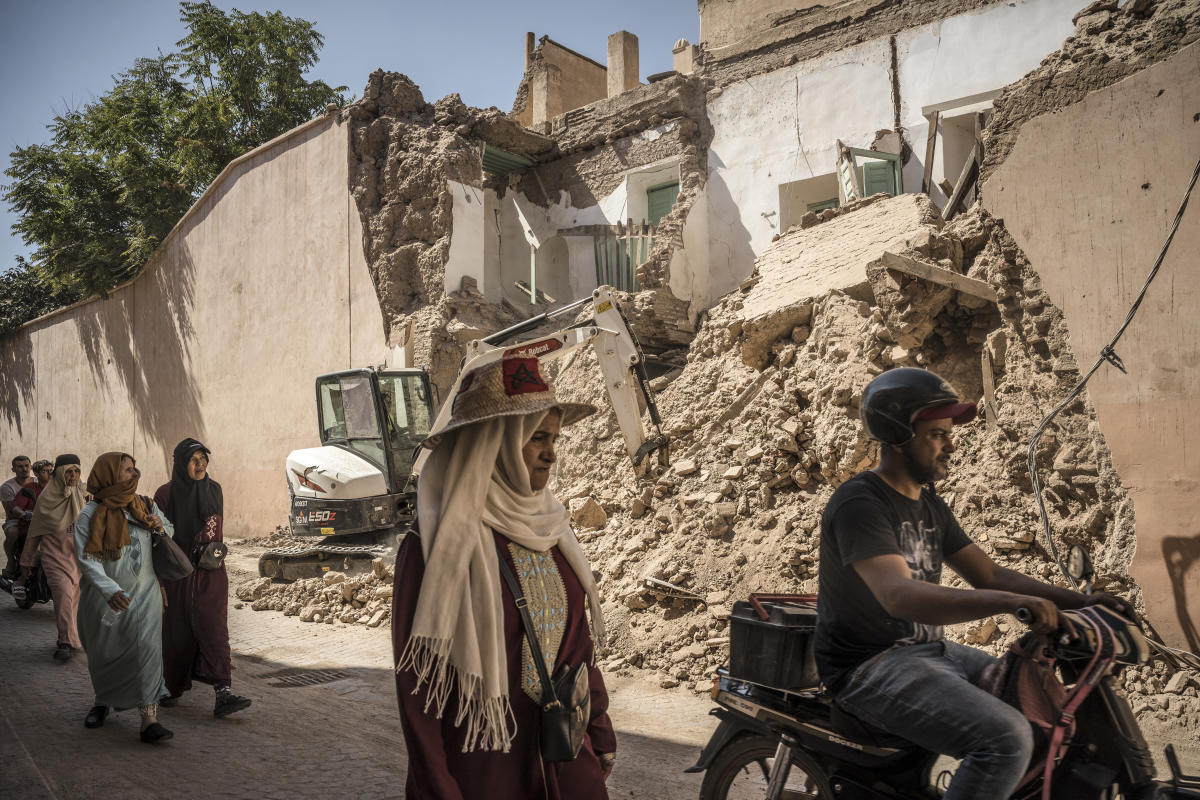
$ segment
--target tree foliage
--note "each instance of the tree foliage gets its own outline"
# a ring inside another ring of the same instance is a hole
[[[331,102],[343,104],[345,88],[305,79],[304,73],[316,65],[323,39],[311,22],[277,13],[224,11],[206,2],[180,2],[180,16],[188,32],[174,52],[136,60],[129,70],[116,76],[113,88],[93,102],[53,118],[49,142],[16,149],[11,155],[5,198],[20,217],[13,228],[32,249],[31,263],[3,276],[36,274],[42,287],[66,295],[102,293],[137,274],[183,214],[230,161],[313,117]]]
[[[73,290],[61,290],[56,294],[40,275],[22,258],[18,256],[16,267],[0,274],[0,335],[8,334],[26,322],[56,309],[83,299],[83,295]]]

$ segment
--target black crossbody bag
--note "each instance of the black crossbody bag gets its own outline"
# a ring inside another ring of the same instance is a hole
[[[583,663],[573,666],[564,665],[559,671],[557,679],[552,681],[545,665],[543,654],[528,607],[527,601],[517,580],[502,553],[497,552],[501,573],[512,594],[521,617],[532,658],[537,668],[542,688],[542,697],[540,717],[540,749],[542,760],[548,762],[572,761],[581,749],[590,717],[590,687],[587,665]]]

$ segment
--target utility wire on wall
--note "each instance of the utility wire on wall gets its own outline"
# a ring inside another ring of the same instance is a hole
[[[1073,403],[1102,364],[1108,362],[1127,375],[1124,363],[1115,351],[1115,346],[1131,324],[1143,301],[1151,284],[1156,277],[1177,231],[1200,172],[1200,160],[1198,160],[1169,232],[1143,286],[1129,309],[1123,322],[1113,337],[1101,350],[1095,362],[1064,400],[1044,418],[1034,432],[1028,447],[1028,464],[1031,481],[1048,547],[1059,568],[1074,588],[1078,588],[1078,582],[1070,575],[1055,545],[1038,475],[1036,460],[1036,447],[1045,431],[1061,411]],[[1167,650],[1178,659],[1188,660],[1194,666],[1200,666],[1196,655],[1155,643],[1161,649]]]

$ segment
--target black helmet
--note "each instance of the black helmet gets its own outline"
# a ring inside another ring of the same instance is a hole
[[[936,419],[951,418],[956,425],[970,422],[976,415],[975,403],[961,401],[957,393],[939,376],[928,370],[906,367],[893,369],[881,374],[870,382],[863,393],[860,405],[861,419],[871,438],[890,445],[900,446],[911,440],[915,435],[913,424],[917,419]]]

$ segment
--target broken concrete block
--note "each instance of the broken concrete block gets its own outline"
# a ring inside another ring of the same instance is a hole
[[[965,635],[967,643],[980,645],[988,643],[997,632],[997,623],[995,619],[989,617],[974,624],[969,627]]]
[[[758,461],[764,456],[764,449],[756,446],[747,451],[745,455],[745,459],[746,463],[753,463]]]
[[[738,480],[744,475],[744,467],[740,465],[735,465],[724,472],[722,477],[726,480]]]
[[[387,609],[378,609],[371,617],[367,624],[368,627],[377,627],[382,623],[383,619],[388,613]]]
[[[330,571],[323,574],[322,578],[326,586],[331,586],[345,581],[347,576],[343,573],[338,571]]]
[[[720,502],[724,495],[720,492],[712,492],[704,496],[704,502],[708,505],[712,506]]]
[[[630,516],[634,519],[639,519],[645,515],[647,508],[645,503],[640,497],[634,499],[630,507]]]
[[[322,609],[320,606],[310,605],[301,609],[298,616],[302,622],[319,622]]]
[[[631,610],[643,610],[649,607],[649,603],[643,595],[637,593],[628,595],[624,599],[625,605]]]
[[[691,459],[680,459],[673,467],[675,474],[682,476],[692,475],[698,471],[699,467],[695,460]]]
[[[1164,692],[1175,694],[1181,694],[1188,686],[1190,682],[1189,676],[1184,671],[1178,671],[1165,683]]]
[[[593,497],[587,497],[570,501],[570,511],[572,520],[577,527],[584,529],[596,529],[604,527],[607,523],[609,517],[601,506]]]
[[[261,597],[272,586],[272,579],[268,577],[264,577],[243,583],[237,587],[235,593],[238,599],[248,602],[254,601]]]
[[[713,502],[713,508],[718,517],[726,519],[734,517],[737,512],[737,507],[735,503],[731,502]]]
[[[705,598],[705,602],[711,607],[712,606],[723,604],[728,600],[729,595],[728,591],[721,590],[708,593]]]

